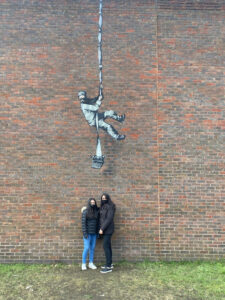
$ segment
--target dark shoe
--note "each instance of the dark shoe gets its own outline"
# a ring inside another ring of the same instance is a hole
[[[102,274],[112,272],[112,268],[107,267],[103,269],[99,272],[102,273],[104,273]]]
[[[118,135],[117,140],[123,140],[127,137],[125,135]]]
[[[114,267],[114,265],[112,263],[110,267],[109,266],[108,269],[109,268],[113,269]],[[100,267],[102,268],[100,269],[104,269],[108,266],[105,265]]]
[[[117,120],[120,122],[123,122],[125,119],[125,114],[118,116]]]

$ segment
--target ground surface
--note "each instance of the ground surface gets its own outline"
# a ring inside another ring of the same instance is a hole
[[[96,300],[100,299],[115,300],[125,299],[152,300],[150,299],[165,300],[181,299],[184,300],[198,300],[202,299],[213,300],[220,300],[225,299],[225,262],[203,263],[155,263],[146,262],[142,263],[117,263],[112,273],[104,274],[99,273],[100,269],[94,270],[81,271],[79,265],[63,265],[59,264],[55,265],[0,265],[0,300],[40,300],[82,300],[91,299]]]

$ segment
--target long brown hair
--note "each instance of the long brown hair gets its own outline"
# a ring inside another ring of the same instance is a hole
[[[111,199],[112,198],[108,195],[110,194],[104,193],[103,193],[101,197],[101,205],[100,203],[101,206],[100,207],[102,208],[104,204],[102,198],[104,195],[106,198],[106,202],[107,200],[106,204],[110,207],[108,208],[115,208],[115,205]]]

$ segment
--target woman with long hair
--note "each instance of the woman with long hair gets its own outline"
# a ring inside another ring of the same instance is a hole
[[[101,273],[105,273],[112,272],[113,265],[112,264],[112,255],[111,238],[114,231],[114,215],[116,210],[116,206],[115,205],[112,201],[109,195],[105,193],[103,193],[101,197],[100,216],[100,227],[99,234],[104,236],[103,237],[103,247],[105,255],[106,260],[106,264],[102,267]]]
[[[98,235],[99,227],[99,209],[97,206],[96,200],[94,198],[90,198],[88,201],[87,206],[82,208],[82,227],[84,246],[82,257],[82,270],[87,270],[86,261],[87,256],[89,251],[89,262],[88,267],[91,269],[97,269],[93,262],[97,236]]]

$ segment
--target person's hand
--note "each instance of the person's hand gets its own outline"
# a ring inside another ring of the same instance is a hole
[[[101,228],[99,231],[99,234],[103,234],[103,232]]]
[[[101,105],[101,99],[99,99],[96,101],[96,103],[98,106],[99,108]],[[98,97],[100,98],[100,96]]]

